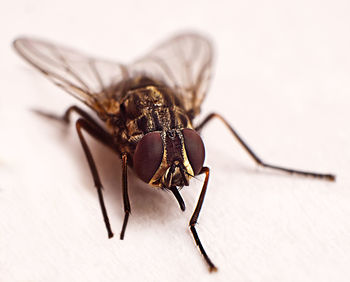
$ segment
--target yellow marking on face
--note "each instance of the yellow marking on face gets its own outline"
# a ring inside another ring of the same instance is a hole
[[[167,161],[167,154],[166,147],[163,143],[163,149],[164,147],[162,161],[159,167],[149,182],[149,184],[157,188],[162,188],[163,182],[162,184],[162,179],[163,177],[166,173],[170,166]],[[188,182],[193,175],[195,174],[190,163],[188,159],[184,143],[184,141],[182,145],[183,164],[186,169],[187,173],[185,173],[185,177],[187,177]]]

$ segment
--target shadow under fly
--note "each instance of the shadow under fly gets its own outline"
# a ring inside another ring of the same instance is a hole
[[[113,235],[103,198],[101,181],[91,152],[83,134],[84,131],[111,149],[121,158],[122,188],[124,211],[124,219],[119,239],[124,237],[131,209],[128,193],[128,166],[132,168],[140,179],[156,189],[170,191],[175,197],[181,209],[185,211],[185,204],[180,193],[181,188],[189,185],[190,178],[201,174],[205,175],[203,186],[196,206],[189,223],[189,227],[194,239],[210,270],[215,271],[216,267],[207,254],[197,234],[196,225],[206,193],[210,173],[210,169],[204,165],[205,153],[204,145],[198,132],[214,118],[221,120],[235,138],[255,162],[260,166],[295,174],[335,181],[335,175],[296,170],[270,164],[260,159],[235,130],[222,116],[216,113],[209,114],[200,124],[194,125],[193,120],[198,115],[210,81],[213,58],[213,49],[209,39],[197,34],[185,33],[174,37],[163,43],[135,62],[127,65],[94,58],[74,50],[42,40],[24,37],[16,39],[13,44],[16,51],[28,62],[55,84],[79,100],[93,110],[104,126],[100,125],[90,114],[77,106],[72,106],[61,116],[38,112],[42,115],[68,124],[73,111],[81,117],[75,123],[78,136],[90,168],[109,238]]]

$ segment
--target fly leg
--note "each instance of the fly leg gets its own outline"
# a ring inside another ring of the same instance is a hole
[[[42,111],[40,110],[32,110],[37,114],[43,116],[43,117],[59,121],[69,124],[70,122],[70,118],[72,113],[75,112],[80,116],[87,121],[95,128],[94,132],[89,133],[95,138],[105,145],[109,147],[113,150],[115,150],[114,144],[112,139],[110,136],[110,134],[105,131],[87,112],[77,106],[70,106],[65,112],[62,116],[60,116]]]
[[[120,235],[120,239],[123,240],[124,238],[126,228],[128,221],[129,215],[131,212],[130,202],[129,199],[128,192],[127,173],[127,155],[128,154],[124,153],[122,155],[122,185],[123,195],[124,213],[124,219],[121,232]]]
[[[335,181],[335,175],[331,174],[324,174],[306,171],[297,170],[283,167],[269,164],[261,160],[252,150],[247,144],[239,135],[235,129],[220,115],[215,113],[210,113],[204,120],[204,121],[195,128],[196,131],[200,131],[208,122],[214,118],[217,118],[221,120],[226,126],[234,136],[247,152],[255,161],[258,165],[269,168],[286,172],[293,174],[296,174],[306,176],[310,176],[331,181]]]
[[[53,119],[63,121],[69,124],[70,118],[70,114],[74,111],[78,113],[83,118],[79,118],[76,122],[76,129],[91,171],[95,187],[97,188],[98,196],[101,209],[109,238],[113,238],[113,233],[111,229],[107,212],[104,202],[102,190],[103,188],[95,163],[90,150],[82,133],[83,129],[93,137],[104,144],[113,149],[113,141],[109,134],[95,122],[93,118],[87,113],[83,110],[76,106],[71,106],[73,107],[68,108],[64,115],[61,117],[39,111],[34,111],[43,116]]]
[[[205,178],[201,192],[198,200],[197,205],[191,218],[189,225],[196,244],[199,248],[200,251],[203,256],[209,267],[210,272],[214,271],[218,271],[216,267],[212,262],[205,251],[197,233],[195,226],[197,222],[205,196],[206,191],[207,189],[209,177],[209,173],[210,171],[208,167],[203,167],[200,173],[198,174],[202,174],[205,173]]]

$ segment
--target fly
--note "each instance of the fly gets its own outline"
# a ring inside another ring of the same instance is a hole
[[[88,112],[77,106],[70,106],[62,117],[40,112],[40,114],[69,123],[72,111],[81,116],[75,123],[77,132],[91,171],[109,238],[113,235],[103,198],[101,181],[91,152],[83,135],[83,130],[108,147],[122,158],[122,187],[124,210],[124,219],[119,239],[124,238],[131,208],[128,194],[127,171],[128,166],[133,169],[140,179],[156,189],[172,191],[182,211],[186,208],[180,193],[181,188],[188,185],[192,177],[203,174],[205,178],[197,204],[189,223],[190,230],[199,249],[211,271],[216,271],[216,267],[207,254],[198,236],[195,225],[199,216],[207,189],[210,171],[208,167],[204,166],[205,148],[199,133],[208,122],[215,118],[220,119],[246,151],[258,165],[290,173],[321,178],[326,180],[335,181],[335,176],[331,174],[323,174],[286,168],[265,163],[258,157],[230,124],[220,115],[216,113],[209,114],[200,124],[194,125],[193,120],[199,114],[201,105],[209,87],[213,58],[213,49],[209,40],[201,35],[185,33],[171,38],[140,59],[131,64],[126,65],[90,57],[78,51],[45,41],[31,38],[19,38],[14,41],[13,45],[18,54],[55,84],[79,100],[92,110],[106,126],[101,126]]]

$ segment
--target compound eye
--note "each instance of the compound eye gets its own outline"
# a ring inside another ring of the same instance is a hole
[[[203,166],[204,161],[205,157],[205,150],[203,142],[201,138],[197,132],[191,129],[186,128],[183,131],[186,153],[195,175],[199,174]]]
[[[156,132],[152,132],[147,134],[138,142],[133,158],[133,166],[135,171],[140,179],[147,183],[151,180],[154,175],[159,167],[161,163],[163,155],[163,145],[160,133]]]

